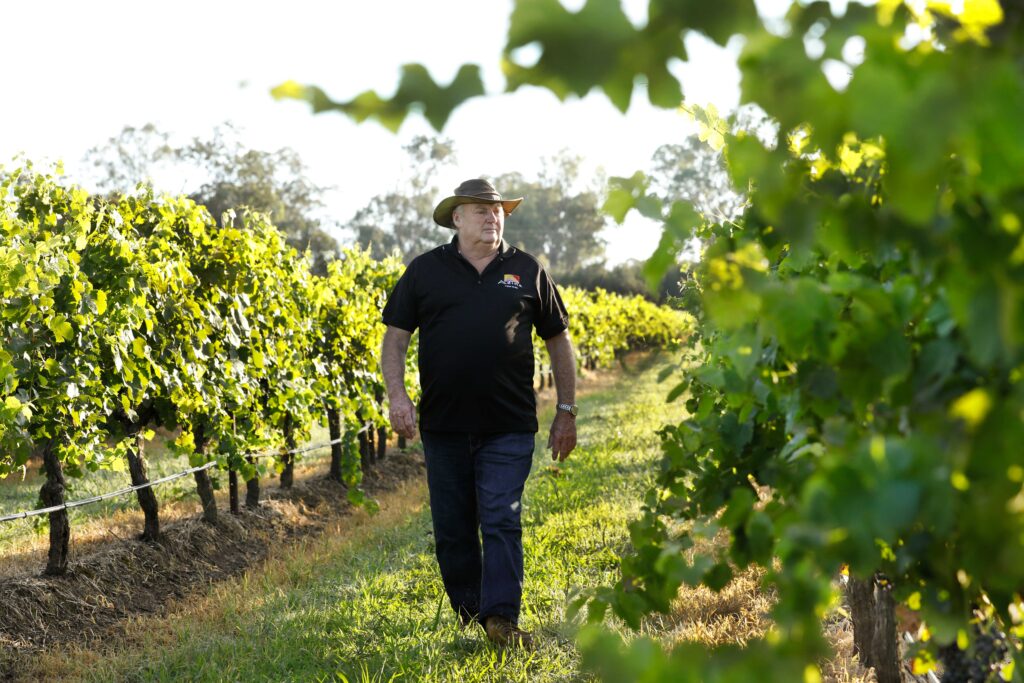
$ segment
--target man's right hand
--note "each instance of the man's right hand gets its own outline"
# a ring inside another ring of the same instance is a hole
[[[408,439],[414,439],[416,431],[416,412],[415,407],[407,394],[403,394],[390,399],[389,416],[391,425],[393,430],[398,434]]]

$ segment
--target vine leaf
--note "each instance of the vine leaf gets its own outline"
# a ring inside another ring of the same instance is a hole
[[[577,12],[569,12],[556,0],[518,0],[512,13],[503,67],[508,82],[507,89],[513,91],[524,85],[536,85],[546,88],[563,100],[571,94],[583,97],[596,87],[602,89],[614,105],[624,113],[629,107],[635,82],[646,83],[650,100],[655,106],[674,107],[682,101],[682,91],[678,81],[666,68],[667,60],[674,58],[685,59],[686,55],[679,24],[650,24],[642,30],[635,29],[624,13],[618,0],[590,0]],[[516,63],[511,54],[518,48],[538,44],[543,52],[535,65],[527,66]]]
[[[756,27],[758,19],[753,0],[726,0],[715,4],[694,0],[655,0],[651,3],[647,25],[640,29],[633,27],[618,0],[589,0],[577,13],[566,10],[558,0],[516,0],[512,14],[502,64],[509,93],[527,84],[546,88],[563,100],[573,93],[581,98],[595,88],[601,89],[622,113],[630,106],[635,85],[645,87],[650,102],[657,107],[674,108],[682,102],[682,86],[668,68],[670,62],[688,58],[683,41],[684,31],[695,30],[724,45],[732,35]],[[464,64],[453,82],[445,88],[436,83],[421,64],[404,65],[399,87],[388,100],[370,89],[346,101],[333,101],[320,87],[287,81],[271,89],[275,99],[296,99],[308,102],[314,112],[341,111],[360,123],[372,117],[393,132],[397,131],[410,111],[421,111],[434,128],[440,131],[456,106],[473,97],[485,94],[478,65]],[[517,63],[514,53],[521,47],[537,45],[541,50],[541,56],[533,66]]]
[[[653,291],[657,290],[658,285],[669,269],[676,262],[678,254],[682,252],[694,229],[703,222],[700,215],[689,202],[681,200],[673,203],[668,216],[665,220],[662,237],[656,250],[643,266],[643,272],[649,288]]]
[[[717,43],[724,46],[732,35],[753,31],[759,24],[756,7],[752,0],[718,0],[711,2],[696,0],[652,0],[649,13],[651,26],[674,22],[687,29],[699,31]]]
[[[452,82],[447,86],[441,86],[434,81],[425,67],[418,64],[407,64],[402,67],[402,75],[396,93],[389,99],[385,99],[373,90],[364,91],[350,100],[341,102],[333,100],[319,87],[288,81],[273,88],[270,94],[277,99],[295,99],[308,102],[314,113],[329,111],[340,111],[360,123],[368,119],[374,119],[390,131],[397,132],[410,111],[419,111],[436,130],[441,130],[455,108],[467,100],[485,94],[479,66],[470,64],[463,65]]]

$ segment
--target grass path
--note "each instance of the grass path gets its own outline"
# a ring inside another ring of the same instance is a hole
[[[550,412],[543,415],[533,469],[523,501],[524,543],[527,555],[522,625],[539,635],[539,647],[533,653],[506,652],[489,645],[479,628],[461,629],[445,602],[435,563],[424,482],[413,482],[399,495],[389,496],[377,517],[357,516],[332,533],[307,541],[238,580],[212,589],[208,595],[184,602],[169,618],[147,618],[130,627],[123,642],[111,643],[108,651],[53,652],[40,660],[37,675],[65,680],[192,681],[546,681],[583,680],[565,611],[568,601],[581,588],[614,583],[618,554],[628,541],[626,523],[633,517],[660,454],[655,430],[680,409],[663,401],[670,383],[658,384],[657,375],[671,360],[645,355],[610,381],[600,382],[580,397],[579,447],[561,468],[552,467],[544,445]]]

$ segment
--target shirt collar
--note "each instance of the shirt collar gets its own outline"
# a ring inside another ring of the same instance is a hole
[[[509,245],[505,239],[502,239],[499,247],[497,259],[503,260],[508,258],[514,254],[516,250],[513,246]],[[458,256],[458,236],[456,233],[453,237],[449,245],[450,249],[450,253],[454,256]]]

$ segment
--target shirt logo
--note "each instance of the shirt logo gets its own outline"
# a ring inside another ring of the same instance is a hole
[[[507,288],[521,289],[520,276],[515,274],[504,274],[503,279],[499,284]]]

